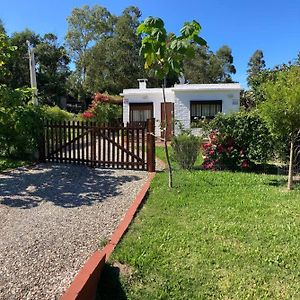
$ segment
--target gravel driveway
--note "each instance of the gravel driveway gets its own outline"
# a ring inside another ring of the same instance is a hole
[[[6,173],[0,174],[0,299],[6,300],[25,299],[58,299],[71,282],[88,257],[113,233],[127,209],[147,178],[147,172],[124,170],[113,170],[93,169],[83,166],[55,164],[41,164],[31,168],[22,168]]]

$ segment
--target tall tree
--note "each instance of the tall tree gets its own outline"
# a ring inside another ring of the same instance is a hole
[[[24,31],[18,32],[13,33],[10,39],[10,45],[16,46],[16,50],[12,53],[12,58],[9,63],[8,67],[10,71],[10,75],[7,79],[7,83],[10,87],[14,88],[25,87],[30,87],[30,78],[28,56],[28,50],[27,46],[26,41],[29,41],[34,48],[40,41],[40,36],[29,29],[25,29]]]
[[[225,45],[221,47],[221,48],[217,50],[216,55],[217,61],[219,61],[221,67],[221,71],[219,75],[219,81],[217,82],[224,82],[224,83],[228,82],[232,82],[231,74],[235,74],[236,72],[235,66],[233,65],[233,61],[232,50],[226,45]]]
[[[111,34],[112,30],[112,16],[106,8],[96,5],[92,7],[86,5],[81,8],[75,8],[67,19],[68,23],[68,30],[66,36],[66,44],[76,65],[76,71],[73,75],[73,80],[72,82],[75,90],[78,89],[79,96],[84,95],[84,86],[86,77],[87,61],[87,52],[97,41]]]
[[[143,35],[142,44],[140,51],[145,60],[144,69],[152,69],[156,77],[162,80],[162,91],[164,104],[166,104],[166,98],[165,91],[167,76],[170,74],[177,74],[178,77],[181,73],[182,75],[184,60],[189,57],[193,57],[195,53],[195,45],[206,45],[206,41],[199,36],[201,29],[201,27],[199,23],[195,21],[183,23],[185,25],[181,28],[179,37],[172,33],[167,34],[163,20],[159,18],[149,17],[144,20],[144,21],[137,29],[137,33]],[[167,138],[164,139],[165,152],[169,169],[169,187],[173,187],[172,174],[172,168],[170,162],[167,144]],[[163,132],[166,133],[166,124],[164,124]],[[165,109],[165,120],[167,120],[167,114]]]
[[[60,98],[67,94],[66,87],[66,81],[70,73],[68,65],[70,61],[65,48],[61,45],[59,45],[57,36],[53,34],[49,33],[41,37],[40,43],[36,47],[35,51],[37,58],[37,78],[39,86],[39,97],[44,103],[53,104],[59,104]]]
[[[70,60],[67,55],[65,48],[59,44],[55,35],[50,33],[46,34],[42,37],[28,29],[24,30],[25,31],[13,33],[10,39],[10,44],[16,47],[12,54],[12,59],[10,59],[7,66],[10,72],[8,77],[6,75],[6,84],[13,89],[23,87],[30,87],[30,78],[29,65],[28,48],[26,41],[29,41],[34,48],[36,64],[36,69],[39,97],[40,101],[50,104],[58,103],[61,96],[66,95],[66,81],[69,74],[69,70],[68,65]]]
[[[228,46],[224,45],[214,54],[208,47],[198,47],[196,50],[196,54],[194,58],[186,60],[184,66],[184,73],[187,80],[192,83],[215,83],[232,82],[232,78],[231,75],[236,73],[236,70],[233,64],[233,58],[231,49]]]
[[[2,33],[6,34],[6,31],[3,23],[1,19],[0,20],[0,33]]]
[[[141,15],[140,10],[136,7],[130,6],[123,11],[122,15],[113,18],[113,31],[110,36],[100,39],[90,51],[89,50],[87,69],[87,84],[89,91],[93,92],[100,91],[106,91],[115,94],[119,93],[125,88],[129,88],[135,86],[137,83],[136,79],[140,77],[144,74],[142,59],[139,55],[139,48],[142,40],[136,34],[136,30],[140,23],[139,19]]]
[[[247,74],[248,74],[247,81],[249,86],[252,87],[254,86],[257,80],[257,76],[264,70],[265,70],[266,65],[265,64],[264,56],[262,50],[256,50],[250,58],[250,59],[248,63],[248,67]]]

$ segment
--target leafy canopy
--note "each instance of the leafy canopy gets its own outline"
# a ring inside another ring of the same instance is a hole
[[[262,85],[266,100],[261,104],[260,109],[262,115],[268,123],[273,134],[283,137],[288,135],[292,138],[296,131],[300,129],[300,109],[299,111],[300,103],[300,66],[295,65],[287,69],[278,72],[276,78],[272,80],[270,80]]]
[[[191,22],[186,22],[180,31],[180,36],[177,37],[174,33],[168,34],[164,26],[164,23],[162,19],[153,17],[147,17],[144,21],[137,29],[137,34],[141,34],[143,36],[142,45],[140,49],[140,54],[145,58],[145,69],[153,69],[155,76],[162,79],[172,73],[176,73],[178,75],[182,72],[184,58],[193,57],[195,53],[195,45],[206,45],[206,41],[198,35],[200,34],[201,28],[200,24],[194,20]]]

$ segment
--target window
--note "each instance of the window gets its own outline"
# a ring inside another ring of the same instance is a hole
[[[148,119],[153,117],[153,105],[151,102],[150,104],[146,103],[140,103],[138,104],[130,104],[130,122],[146,122],[147,120]]]
[[[201,119],[212,119],[217,113],[222,112],[222,101],[220,100],[217,100],[213,101],[191,101],[191,122],[200,120]]]

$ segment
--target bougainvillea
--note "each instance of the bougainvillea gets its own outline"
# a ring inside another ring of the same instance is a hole
[[[120,106],[120,105],[113,104],[109,102],[110,100],[109,96],[105,94],[102,94],[98,92],[94,96],[92,102],[88,108],[82,115],[83,118],[89,121],[94,121],[100,124],[108,124],[117,123],[120,119],[122,116],[122,110]]]
[[[212,131],[209,136],[209,141],[203,144],[204,156],[203,168],[209,170],[215,170],[228,169],[233,170],[244,169],[248,169],[250,166],[250,160],[248,159],[246,151],[239,146],[232,137],[226,136],[222,134],[217,131]]]

